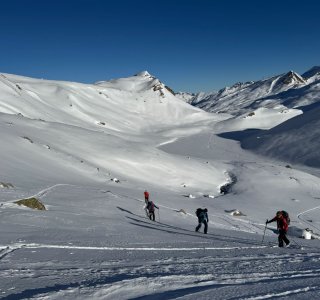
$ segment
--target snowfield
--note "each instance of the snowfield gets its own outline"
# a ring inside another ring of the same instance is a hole
[[[249,129],[271,129],[292,122],[296,118],[313,127],[306,111],[283,106],[276,108],[259,108],[250,117],[205,112],[188,104],[174,96],[162,83],[147,72],[141,72],[135,76],[88,85],[77,83],[41,80],[6,74],[0,75],[0,134],[1,138],[0,199],[0,299],[320,299],[320,178],[316,175],[317,165],[306,166],[290,164],[283,157],[265,156],[242,149],[239,141],[221,137],[225,132]],[[265,226],[265,221],[274,217],[276,211],[284,209],[290,213],[289,248],[278,248],[275,222]],[[209,234],[203,234],[203,227],[196,233],[197,218],[194,211],[199,207],[208,207],[209,221]],[[143,192],[149,190],[151,199],[158,207],[155,223],[145,216]],[[17,205],[16,200],[35,197],[45,205],[46,210],[41,211]],[[312,239],[301,239],[305,228],[312,230]],[[298,144],[307,150],[309,143],[302,140]],[[227,194],[220,193],[222,187],[227,187]],[[273,129],[284,134],[291,131]]]

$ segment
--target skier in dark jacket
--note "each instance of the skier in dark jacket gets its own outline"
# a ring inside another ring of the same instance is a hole
[[[287,237],[286,235],[288,230],[288,221],[284,216],[282,211],[278,211],[275,217],[269,221],[268,219],[266,222],[266,224],[276,221],[277,223],[277,227],[279,235],[278,236],[279,247],[283,247],[285,241],[286,246],[289,246],[290,242]]]
[[[148,201],[147,204],[146,208],[147,208],[149,215],[149,219],[155,221],[155,212],[154,214],[155,208],[159,209],[159,207],[154,204],[153,201]]]
[[[196,214],[198,218],[198,223],[199,223],[195,230],[197,232],[198,232],[202,225],[202,222],[204,225],[204,233],[207,234],[208,227],[208,223],[209,221],[207,211],[208,211],[205,207],[205,209],[198,208],[196,212]]]

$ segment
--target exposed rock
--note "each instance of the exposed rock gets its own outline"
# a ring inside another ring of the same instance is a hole
[[[13,188],[14,186],[10,183],[8,183],[0,182],[0,188]]]
[[[33,198],[24,199],[14,202],[20,206],[25,206],[32,209],[42,210],[46,210],[46,208],[42,202],[38,199],[33,197]]]

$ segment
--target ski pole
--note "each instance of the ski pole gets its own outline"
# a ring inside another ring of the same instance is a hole
[[[158,210],[158,215],[159,221],[160,223],[160,217],[159,208]]]
[[[265,236],[266,229],[267,227],[267,222],[265,225],[262,241],[261,244],[263,244]]]

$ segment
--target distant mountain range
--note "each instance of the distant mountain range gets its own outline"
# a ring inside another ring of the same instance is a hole
[[[242,147],[264,155],[288,162],[320,168],[320,156],[319,152],[320,142],[320,67],[315,66],[301,76],[293,71],[266,79],[254,82],[237,83],[231,87],[227,87],[217,92],[207,94],[203,93],[196,94],[178,93],[177,96],[192,105],[210,112],[231,114],[235,117],[221,122],[221,132],[232,131],[232,133],[223,133],[222,136],[240,140]],[[263,128],[263,119],[271,117],[266,113],[265,108],[274,109],[281,107],[285,113],[287,108],[294,108],[303,112],[295,116],[291,115],[287,120],[277,120],[269,130],[243,130],[248,129]],[[258,119],[256,123],[252,122],[248,124],[248,118],[254,116]]]
[[[227,113],[237,116],[250,112],[262,107],[267,108],[274,108],[282,105],[288,108],[295,108],[308,105],[320,101],[320,67],[313,67],[301,76],[295,72],[291,71],[287,73],[275,76],[270,78],[257,81],[243,82],[239,82],[230,87],[226,87],[216,92],[192,94],[184,93],[177,93],[176,96],[192,105],[202,109],[208,112]]]

